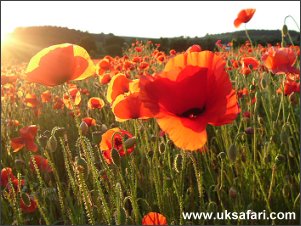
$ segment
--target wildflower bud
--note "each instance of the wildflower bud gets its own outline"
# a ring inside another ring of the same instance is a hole
[[[57,148],[57,141],[56,137],[52,135],[52,137],[51,135],[47,143],[46,148],[48,150],[51,152],[55,152]]]
[[[221,159],[225,159],[226,155],[225,152],[220,152],[218,155],[219,158]]]
[[[120,166],[121,162],[121,159],[119,153],[116,149],[112,149],[111,154],[111,156],[112,160],[115,165]]]
[[[80,129],[83,136],[84,135],[85,136],[88,132],[88,128],[89,128],[86,122],[82,121],[80,125]]]
[[[282,28],[282,37],[286,37],[286,36],[288,33],[288,29],[287,25],[284,24]]]
[[[280,135],[280,140],[282,144],[283,144],[287,143],[289,136],[288,137],[287,127],[285,124],[282,128]]]
[[[230,187],[229,192],[229,196],[234,199],[237,197],[237,191],[234,187]]]
[[[22,199],[24,204],[28,207],[32,204],[31,203],[30,197],[27,193],[23,192],[21,194],[21,199]]]
[[[164,142],[161,142],[159,146],[159,151],[162,155],[164,153],[165,149],[166,146]]]
[[[94,131],[96,132],[92,132],[92,139],[95,144],[99,144],[101,142],[102,136],[103,133],[100,131]]]
[[[39,137],[39,141],[42,147],[45,147],[47,143],[48,137],[44,135],[42,135]]]
[[[137,140],[136,137],[132,137],[128,139],[124,142],[125,149],[126,148],[127,149],[132,147],[136,144]]]
[[[83,172],[87,167],[87,163],[84,158],[80,157],[81,156],[76,156],[75,158],[77,169],[81,172]]]
[[[278,165],[284,162],[285,161],[285,157],[281,154],[278,154],[275,159],[276,164]]]
[[[175,147],[175,146],[173,142],[171,141],[173,140],[168,140],[167,144],[171,150],[172,149]]]
[[[154,153],[152,150],[150,152],[149,150],[147,154],[149,158],[152,158]]]
[[[245,129],[245,133],[250,135],[253,134],[254,134],[254,129],[251,127],[249,127]]]
[[[289,153],[289,157],[294,158],[295,158],[295,154],[296,156],[295,151],[291,150],[290,150]]]
[[[282,190],[283,197],[285,198],[289,198],[290,196],[290,188],[288,184],[285,184]]]
[[[216,212],[217,210],[217,204],[215,202],[211,201],[210,201],[207,208],[207,212]]]
[[[60,128],[56,128],[56,134],[59,136],[63,136],[64,135],[66,131],[64,127],[58,127]]]
[[[100,130],[102,134],[106,132],[108,129],[106,125],[104,123],[103,125],[102,123],[101,128]]]
[[[237,155],[237,150],[235,145],[233,144],[232,144],[229,149],[228,151],[228,155],[229,159],[233,162],[235,162]]]
[[[182,163],[183,159],[182,155],[178,154],[177,154],[174,160],[174,167],[176,172],[179,173],[180,173],[180,172],[182,168]]]

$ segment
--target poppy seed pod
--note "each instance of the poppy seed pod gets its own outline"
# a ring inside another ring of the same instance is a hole
[[[235,162],[237,155],[237,149],[235,145],[233,144],[232,144],[229,149],[228,151],[228,155],[229,159],[233,162]]]
[[[84,135],[85,136],[88,132],[88,126],[86,122],[82,121],[80,125],[80,129],[83,136]]]
[[[229,192],[229,196],[234,199],[237,197],[237,191],[234,187],[230,187]]]
[[[46,149],[52,152],[55,152],[57,148],[57,140],[55,136],[51,135],[49,139],[48,140],[46,147]]]
[[[288,29],[287,25],[284,24],[282,28],[282,37],[286,37],[286,36],[288,33]]]
[[[132,137],[128,139],[124,142],[125,149],[126,148],[127,149],[132,147],[136,144],[137,140],[136,137]]]

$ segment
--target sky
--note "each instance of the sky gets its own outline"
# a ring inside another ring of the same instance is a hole
[[[130,1],[126,2],[110,1],[49,1],[45,2],[25,1],[1,1],[1,38],[8,33],[13,31],[15,27],[34,26],[42,26],[47,25],[64,27],[94,33],[111,33],[122,36],[146,37],[151,38],[188,36],[191,37],[202,37],[207,34],[214,34],[244,30],[244,24],[237,28],[234,27],[233,22],[241,9],[252,8],[256,9],[254,16],[246,25],[246,29],[266,29],[270,30],[281,29],[283,25],[285,17],[290,15],[294,18],[298,25],[296,25],[291,18],[288,18],[286,24],[290,30],[298,30],[298,26],[300,27],[300,1],[173,1]]]

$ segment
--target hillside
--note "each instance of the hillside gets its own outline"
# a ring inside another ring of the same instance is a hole
[[[12,60],[17,61],[27,61],[38,51],[45,47],[55,44],[69,42],[67,43],[79,44],[88,50],[92,57],[101,57],[105,55],[109,55],[114,56],[122,54],[122,49],[135,40],[150,40],[161,45],[161,50],[166,51],[173,49],[180,51],[187,49],[190,45],[195,44],[201,45],[203,49],[213,50],[215,47],[215,42],[218,40],[222,40],[223,44],[233,40],[235,45],[240,45],[247,39],[244,31],[233,32],[218,34],[208,34],[203,37],[182,37],[153,39],[130,37],[115,36],[114,34],[106,34],[102,33],[98,34],[93,34],[77,30],[62,27],[44,26],[40,26],[38,27],[32,27],[16,28],[14,32],[11,35],[11,41],[1,47],[1,57],[4,62]],[[249,30],[248,32],[254,43],[265,45],[268,43],[275,44],[281,41],[281,30]],[[294,31],[290,31],[290,34],[295,44],[300,44],[300,34]]]

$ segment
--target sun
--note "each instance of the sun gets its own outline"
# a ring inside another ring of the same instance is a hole
[[[2,28],[1,26],[1,44],[9,42],[11,38],[12,29],[7,29],[7,28],[3,26]]]

